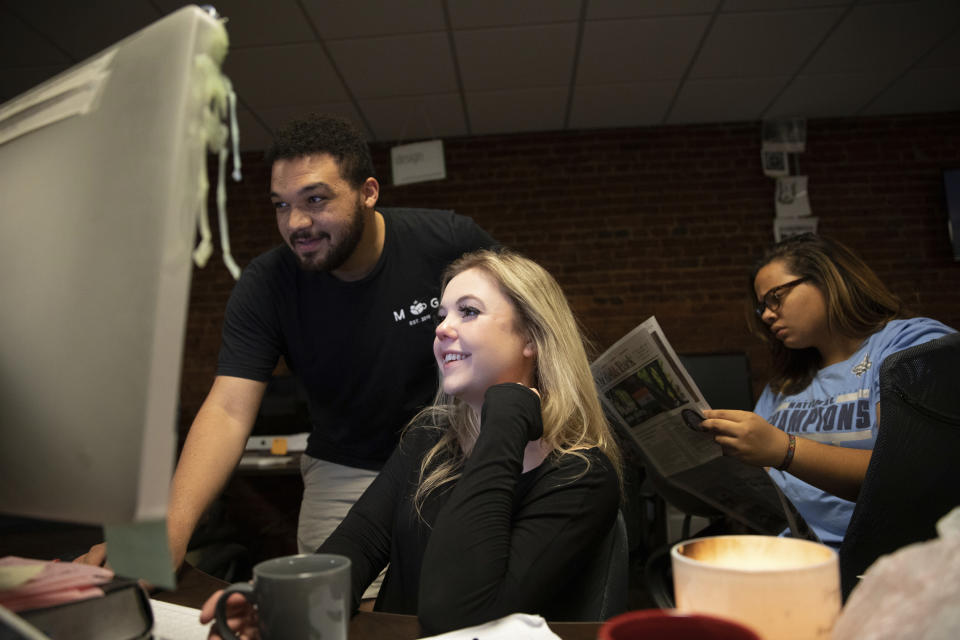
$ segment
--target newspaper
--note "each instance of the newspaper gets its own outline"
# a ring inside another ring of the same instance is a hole
[[[703,411],[710,408],[697,386],[681,363],[655,318],[650,317],[613,345],[590,366],[606,411],[637,443],[648,466],[648,472],[657,489],[667,501],[687,512],[717,510],[758,533],[774,535],[784,530],[795,512],[764,470],[723,456],[720,448],[709,435],[699,429]]]

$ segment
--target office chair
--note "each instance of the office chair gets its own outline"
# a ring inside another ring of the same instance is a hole
[[[627,606],[629,575],[629,550],[626,525],[622,513],[618,512],[617,519],[610,531],[598,547],[598,553],[585,567],[574,583],[580,587],[568,590],[552,608],[564,612],[562,616],[553,616],[558,621],[603,621],[613,616],[627,611]]]
[[[669,552],[671,545],[668,534],[667,511],[668,504],[680,511],[684,516],[681,535],[685,539],[690,537],[692,517],[697,516],[707,519],[711,531],[725,521],[722,512],[663,477],[652,464],[647,462],[641,449],[632,436],[609,411],[605,410],[606,418],[624,454],[624,466],[636,465],[642,468],[641,478],[648,489],[634,488],[633,495],[627,495],[628,506],[632,500],[640,503],[634,507],[641,525],[638,534],[640,551],[644,554],[643,563],[643,577],[644,587],[659,608],[673,608],[673,590]]]
[[[653,470],[647,473],[654,491],[654,507],[658,512],[657,519],[663,519],[663,542],[650,551],[643,565],[643,581],[645,589],[656,606],[662,609],[670,609],[674,607],[674,598],[670,552],[673,545],[678,540],[671,540],[667,537],[666,522],[667,513],[665,508],[668,504],[683,513],[683,520],[680,539],[684,540],[696,537],[726,533],[727,523],[723,513],[695,496],[671,484]],[[695,532],[691,531],[691,523],[694,516],[706,519],[708,523],[705,528]]]
[[[960,457],[960,334],[952,334],[890,355],[882,363],[880,373],[880,410],[877,440],[846,535],[839,551],[842,591],[845,600],[856,585],[859,578],[879,556],[890,553],[906,545],[936,537],[935,522],[960,503],[960,476],[957,472],[957,461]]]

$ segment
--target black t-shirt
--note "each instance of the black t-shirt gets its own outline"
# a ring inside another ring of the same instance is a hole
[[[427,495],[419,518],[412,503],[424,454],[437,442],[439,431],[425,427],[411,427],[377,478],[317,552],[343,554],[351,559],[353,606],[357,605],[364,591],[389,561],[389,567],[374,608],[380,611],[418,615],[425,631],[433,633],[479,623],[517,612],[537,613],[551,620],[566,620],[567,612],[558,609],[559,595],[575,587],[571,584],[615,522],[619,501],[619,483],[611,461],[597,448],[549,459],[527,473],[521,473],[524,449],[531,436],[531,423],[540,419],[540,403],[535,394],[517,384],[491,386],[487,393],[479,437],[457,481]]]
[[[470,219],[448,211],[381,208],[386,230],[383,252],[372,272],[360,281],[344,282],[327,273],[301,270],[292,251],[284,244],[256,258],[244,271],[229,300],[226,311],[217,374],[261,381],[269,380],[281,354],[308,394],[311,424],[307,454],[336,463],[368,469],[379,469],[395,447],[400,430],[418,410],[430,402],[437,388],[437,371],[431,347],[442,271],[452,261],[468,251],[497,246],[494,240]]]

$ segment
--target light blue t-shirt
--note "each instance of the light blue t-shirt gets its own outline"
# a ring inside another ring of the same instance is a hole
[[[951,328],[935,320],[920,317],[889,322],[883,329],[870,336],[850,359],[821,369],[804,390],[793,395],[775,394],[765,387],[754,412],[786,432],[815,441],[838,446],[862,449],[873,449],[876,437],[876,404],[880,402],[879,375],[881,364],[888,355],[954,332]],[[798,479],[787,472],[770,469],[771,476],[825,544],[838,547],[843,540],[855,503],[836,497]]]

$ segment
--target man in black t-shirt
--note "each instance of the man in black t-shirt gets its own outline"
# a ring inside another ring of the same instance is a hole
[[[305,488],[298,539],[302,551],[314,551],[336,525],[391,453],[406,422],[434,396],[437,380],[431,345],[441,272],[447,264],[467,251],[495,246],[495,241],[468,218],[448,212],[411,209],[376,209],[379,187],[364,136],[349,124],[334,118],[314,116],[280,130],[266,157],[272,165],[270,196],[284,244],[258,257],[245,269],[228,302],[216,378],[189,431],[174,477],[168,510],[168,531],[175,565],[181,564],[191,535],[204,511],[222,490],[244,450],[268,382],[281,355],[309,395],[311,433],[302,465]],[[105,546],[97,545],[81,559],[96,564],[104,561]]]

